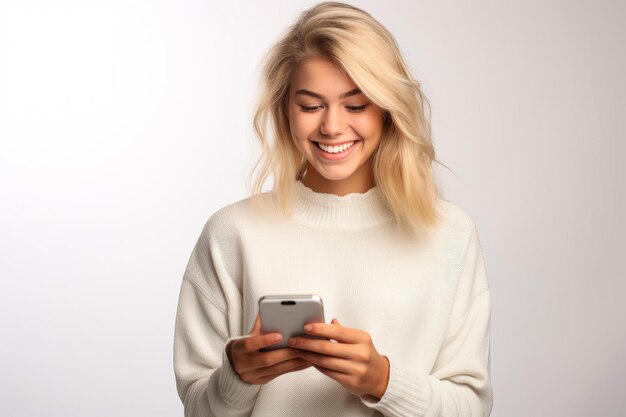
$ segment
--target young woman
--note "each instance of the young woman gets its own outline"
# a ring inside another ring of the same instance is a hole
[[[263,70],[264,85],[254,124],[264,149],[252,196],[219,209],[207,220],[190,258],[182,281],[175,327],[174,364],[177,388],[187,416],[489,416],[492,406],[489,335],[490,293],[477,229],[471,218],[459,207],[441,197],[430,169],[435,157],[426,110],[428,102],[406,68],[393,36],[365,11],[343,3],[325,2],[308,9],[269,52]],[[319,294],[322,298],[328,323],[316,323],[302,332],[323,338],[293,337],[288,347],[269,351],[259,349],[277,343],[277,333],[262,334],[257,301],[269,294]],[[267,193],[260,190],[270,172],[274,177],[274,188]],[[274,142],[269,143],[266,120],[271,119]]]

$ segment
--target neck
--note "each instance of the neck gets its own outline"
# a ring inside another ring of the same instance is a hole
[[[339,180],[330,180],[321,175],[312,167],[309,165],[301,182],[306,186],[312,190],[319,193],[332,194],[339,196],[344,196],[351,193],[364,193],[375,186],[374,176],[369,167],[365,164],[351,176],[347,178]]]

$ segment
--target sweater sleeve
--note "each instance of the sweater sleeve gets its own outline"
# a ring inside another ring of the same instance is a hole
[[[218,417],[250,416],[261,385],[250,384],[240,379],[227,356],[225,348],[230,341],[246,336],[241,336],[242,325],[241,294],[224,267],[223,256],[226,256],[214,237],[212,227],[214,223],[209,219],[195,246],[182,279],[175,322],[174,343],[174,368],[178,394],[184,406],[184,417]]]
[[[387,417],[413,416],[426,417],[486,417],[490,415],[493,403],[493,395],[490,374],[490,293],[478,233],[474,224],[462,264],[451,316],[447,327],[446,336],[440,348],[437,359],[430,374],[415,372],[406,368],[399,359],[389,354],[390,371],[387,389],[380,401],[371,396],[360,396],[362,402],[369,407],[377,410]]]

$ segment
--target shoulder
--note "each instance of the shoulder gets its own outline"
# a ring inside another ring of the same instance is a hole
[[[254,225],[259,222],[259,214],[251,202],[251,198],[247,197],[226,205],[210,214],[203,227],[199,240],[201,252],[210,253],[211,261],[220,263],[236,285],[241,291],[242,285],[243,267],[242,262],[243,242],[247,239],[260,235]],[[267,198],[266,194],[262,196],[263,200]]]
[[[443,220],[443,228],[447,231],[456,235],[459,236],[463,235],[467,237],[476,232],[476,225],[472,217],[462,208],[457,204],[451,201],[439,197],[438,202]]]
[[[444,199],[439,199],[440,212],[442,220],[436,234],[436,241],[440,244],[437,247],[443,251],[449,262],[456,264],[462,264],[467,254],[468,250],[472,250],[478,245],[480,245],[479,240],[478,228],[472,216],[457,203]]]
[[[220,208],[211,214],[206,221],[203,232],[205,234],[213,239],[222,240],[232,239],[236,235],[249,224],[253,224],[259,220],[260,212],[259,208],[254,203],[251,197],[246,197],[226,205]],[[270,201],[270,192],[264,192],[259,195],[259,202],[266,202]]]

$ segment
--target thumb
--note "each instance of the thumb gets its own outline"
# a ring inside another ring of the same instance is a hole
[[[261,333],[261,324],[260,313],[257,313],[256,319],[254,324],[252,328],[249,333],[251,335],[260,335]]]

